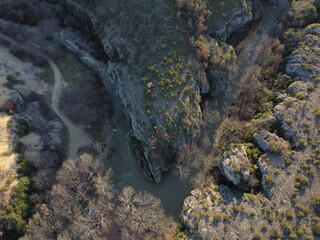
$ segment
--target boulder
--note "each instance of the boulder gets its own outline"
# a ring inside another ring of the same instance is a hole
[[[264,128],[267,129],[269,128],[276,123],[276,118],[271,114],[265,113],[267,114],[263,114],[260,118],[254,120],[255,127],[256,126],[260,128]]]
[[[257,144],[261,151],[266,152],[271,150],[270,141],[279,141],[279,137],[276,135],[271,133],[264,130],[259,133],[255,133],[253,136],[253,139],[256,144]]]
[[[249,178],[249,170],[251,166],[250,160],[248,159],[245,146],[241,146],[237,147],[232,146],[230,150],[225,152],[223,155],[223,159],[220,165],[220,169],[222,172],[228,179],[230,181],[235,185],[244,185],[248,182]]]

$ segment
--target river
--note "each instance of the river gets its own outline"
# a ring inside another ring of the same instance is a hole
[[[129,147],[129,138],[130,126],[127,119],[124,117],[122,105],[115,93],[115,89],[107,76],[107,68],[106,64],[96,60],[77,46],[80,44],[75,44],[76,39],[70,32],[62,31],[57,34],[56,38],[71,51],[77,55],[83,62],[97,73],[103,82],[112,98],[115,112],[114,117],[117,124],[115,133],[115,151],[113,156],[108,165],[112,168],[114,175],[114,183],[116,188],[120,189],[125,186],[131,186],[135,189],[141,191],[146,191],[150,193],[161,200],[163,208],[168,215],[177,217],[182,207],[184,198],[189,195],[192,188],[190,184],[181,180],[171,172],[162,183],[157,183],[149,182],[144,176],[142,170],[137,161],[134,157]],[[214,104],[215,112],[217,113],[212,121],[207,127],[203,129],[204,135],[200,138],[203,144],[207,143],[212,146],[216,132],[228,106],[230,105],[232,100],[243,83],[245,82],[258,71],[255,66],[259,58],[263,58],[264,48],[269,46],[275,27],[282,20],[282,13],[287,7],[287,1],[283,0],[279,5],[272,6],[265,6],[261,5],[263,16],[257,27],[248,38],[245,50],[240,53],[239,60],[239,69],[233,81],[233,86],[230,92],[223,100]],[[256,0],[260,5],[262,1]]]

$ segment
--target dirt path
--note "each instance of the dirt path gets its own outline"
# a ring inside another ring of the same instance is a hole
[[[0,113],[0,170],[7,169],[7,170],[11,168],[15,165],[15,155],[11,150],[11,146],[12,137],[10,132],[7,126],[7,122],[11,119],[11,117],[4,113]]]
[[[69,143],[68,158],[73,158],[77,157],[77,152],[79,147],[93,144],[93,140],[87,135],[83,132],[83,126],[77,125],[70,121],[59,109],[60,98],[61,92],[64,87],[62,82],[63,78],[61,73],[55,63],[48,57],[39,50],[29,46],[19,43],[12,39],[0,33],[0,38],[23,49],[24,50],[30,52],[46,59],[50,66],[54,74],[54,79],[55,81],[52,93],[52,108],[58,116],[64,123],[68,130],[69,134]],[[96,146],[97,150],[101,149]]]

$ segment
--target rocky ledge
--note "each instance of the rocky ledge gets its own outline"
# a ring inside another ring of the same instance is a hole
[[[287,59],[286,76],[279,75],[279,80],[284,78],[293,83],[289,86],[286,94],[278,94],[279,103],[274,109],[274,115],[279,126],[282,138],[273,133],[264,130],[256,133],[253,138],[256,146],[260,148],[262,154],[258,159],[257,164],[262,176],[261,181],[263,188],[263,193],[255,195],[232,190],[223,185],[193,190],[190,196],[185,200],[181,218],[185,231],[178,235],[178,239],[320,239],[320,220],[319,216],[320,194],[320,149],[319,130],[320,112],[319,108],[320,90],[319,86],[320,82],[320,24],[314,24],[308,26],[293,38],[297,47]],[[244,151],[239,147],[238,149],[232,149],[229,154],[225,153],[221,164],[223,172],[233,182],[241,177],[245,179],[240,173],[245,172],[248,166]],[[232,168],[228,162],[235,162]]]
[[[151,180],[158,182],[162,181],[175,155],[187,142],[198,137],[200,133],[200,124],[202,120],[202,114],[200,106],[200,93],[207,93],[211,87],[219,88],[219,83],[224,83],[229,76],[225,67],[221,68],[213,64],[210,70],[217,81],[208,78],[202,62],[195,55],[196,48],[205,49],[209,52],[206,59],[213,55],[226,58],[226,62],[231,61],[232,68],[236,67],[233,49],[225,44],[211,38],[209,34],[222,36],[226,37],[233,31],[247,23],[252,18],[245,1],[237,0],[223,7],[221,11],[212,15],[225,16],[223,22],[215,23],[214,19],[208,19],[210,27],[202,35],[207,35],[206,40],[194,38],[189,22],[194,20],[184,15],[187,6],[200,14],[214,12],[221,3],[217,1],[210,1],[199,5],[185,1],[177,1],[176,5],[169,1],[95,1],[89,4],[82,1],[72,0],[67,3],[76,6],[76,11],[81,11],[89,16],[109,58],[108,71],[109,80],[105,84],[113,83],[131,125],[131,134],[134,140],[132,145],[143,168],[146,176]],[[217,28],[224,25],[223,29]],[[185,40],[190,38],[190,42]]]

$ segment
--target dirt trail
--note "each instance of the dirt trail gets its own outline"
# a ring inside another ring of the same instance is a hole
[[[64,87],[62,81],[63,78],[61,73],[56,65],[52,60],[39,50],[29,46],[20,43],[0,33],[0,38],[23,49],[24,50],[30,52],[46,59],[48,62],[54,74],[55,83],[53,88],[52,95],[52,108],[59,118],[63,121],[69,132],[69,143],[68,158],[73,158],[77,157],[77,152],[79,147],[87,145],[93,144],[93,140],[87,135],[82,131],[83,127],[75,124],[68,119],[59,109],[60,98],[61,92]],[[101,148],[97,148],[98,150]]]
[[[12,139],[10,131],[7,126],[7,122],[12,118],[4,113],[0,113],[0,169],[9,169],[13,166],[15,165],[15,155],[11,150],[11,141]]]

